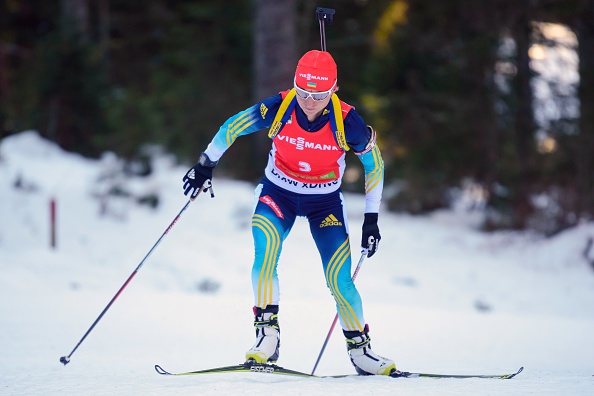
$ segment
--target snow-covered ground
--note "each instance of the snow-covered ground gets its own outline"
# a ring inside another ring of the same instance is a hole
[[[378,254],[364,263],[357,279],[376,352],[394,359],[401,370],[471,374],[512,372],[525,365],[524,373],[511,380],[457,379],[393,379],[382,377],[352,377],[341,379],[308,379],[247,373],[183,377],[161,377],[152,369],[156,363],[171,371],[197,370],[241,362],[253,339],[250,270],[253,253],[250,226],[253,185],[214,178],[215,200],[205,195],[192,203],[65,367],[58,360],[68,354],[185,204],[180,181],[186,169],[161,156],[151,177],[130,179],[125,186],[135,193],[157,192],[161,200],[156,210],[121,197],[102,204],[98,197],[106,183],[96,181],[115,164],[113,156],[94,161],[64,152],[32,131],[8,137],[0,143],[0,395],[242,395],[389,395],[594,395],[594,271],[583,255],[588,238],[594,237],[594,223],[588,223],[549,239],[523,233],[484,234],[471,229],[466,215],[447,210],[424,218],[382,213],[380,224],[383,239]],[[310,373],[334,316],[334,308],[305,219],[299,219],[286,243],[279,267],[282,295],[280,322],[282,330],[281,366]],[[341,332],[337,328],[316,371],[316,375],[352,373]],[[359,241],[363,204],[361,196],[347,195],[352,241]],[[49,202],[52,197],[57,201],[57,248],[50,249]],[[353,262],[360,258],[355,248]]]

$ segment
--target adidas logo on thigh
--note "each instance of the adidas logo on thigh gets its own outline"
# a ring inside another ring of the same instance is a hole
[[[342,226],[342,222],[338,221],[338,220],[334,215],[330,214],[329,216],[324,219],[321,223],[319,227],[321,228],[331,226]]]

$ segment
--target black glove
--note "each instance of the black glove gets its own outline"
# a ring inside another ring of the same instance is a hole
[[[201,153],[197,164],[188,170],[183,179],[184,185],[183,184],[184,196],[190,194],[190,198],[192,199],[196,198],[204,184],[212,179],[212,171],[218,162],[214,161],[211,161],[205,153]]]
[[[364,218],[364,222],[362,228],[362,235],[361,248],[367,251],[367,257],[373,256],[378,249],[381,238],[378,225],[378,213],[365,213]]]

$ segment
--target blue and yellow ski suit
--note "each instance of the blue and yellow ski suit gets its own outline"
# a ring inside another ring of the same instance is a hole
[[[321,257],[326,282],[335,300],[342,329],[350,331],[363,331],[365,326],[361,298],[351,278],[351,255],[348,224],[340,186],[345,167],[346,150],[352,149],[363,164],[365,175],[366,213],[378,213],[382,194],[384,166],[380,151],[375,142],[375,132],[368,126],[352,107],[334,97],[317,120],[310,122],[288,90],[266,99],[231,117],[222,125],[205,152],[212,161],[217,161],[239,136],[250,134],[271,127],[279,119],[283,120],[282,128],[271,129],[272,145],[264,177],[256,188],[252,227],[255,251],[252,273],[252,280],[255,306],[262,308],[279,304],[279,282],[277,274],[277,266],[283,243],[298,216],[306,216],[314,240]],[[337,133],[341,133],[348,146],[341,144]],[[338,131],[336,125],[341,123],[345,131]]]

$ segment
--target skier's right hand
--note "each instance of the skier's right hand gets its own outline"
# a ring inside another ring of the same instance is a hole
[[[211,181],[212,177],[212,171],[218,162],[214,161],[211,161],[205,153],[202,153],[199,158],[198,163],[187,171],[183,179],[184,185],[183,184],[184,195],[188,196],[188,194],[193,201],[199,193],[201,189],[206,183]]]

